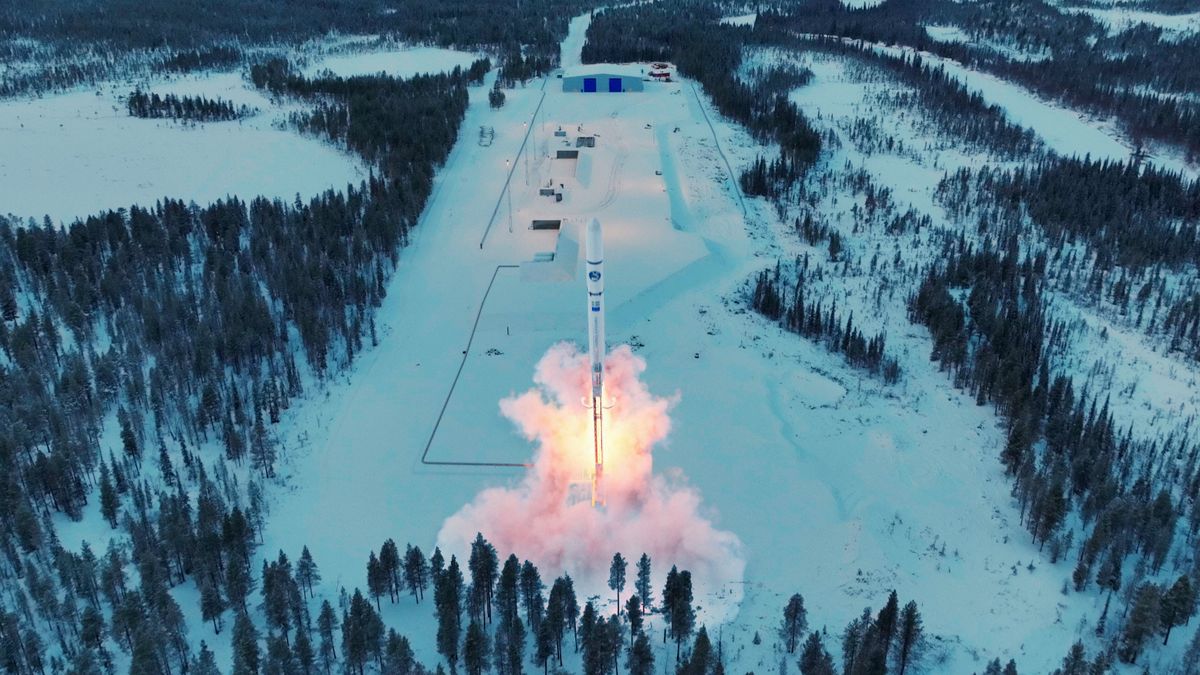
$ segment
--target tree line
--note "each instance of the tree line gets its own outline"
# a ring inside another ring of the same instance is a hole
[[[297,44],[334,33],[379,35],[402,42],[490,52],[499,60],[501,79],[510,84],[546,74],[559,64],[559,44],[566,35],[569,19],[598,5],[594,0],[523,0],[515,5],[478,0],[358,0],[298,5],[288,0],[207,0],[203,3],[181,3],[170,0],[108,0],[98,3],[79,3],[66,0],[13,0],[0,7],[0,35],[32,40],[41,45],[36,69],[0,74],[0,96],[61,89],[127,74],[129,70],[148,72],[227,68],[241,64],[253,47]]]
[[[838,311],[837,302],[833,301],[826,307],[823,299],[814,300],[806,294],[805,279],[810,267],[807,254],[790,266],[791,278],[784,278],[781,264],[777,264],[773,272],[764,269],[757,276],[750,297],[750,306],[764,316],[777,322],[787,331],[798,334],[822,344],[831,352],[841,354],[849,364],[881,376],[886,383],[892,384],[899,380],[900,370],[898,362],[885,354],[886,337],[883,331],[868,339],[854,322],[853,311],[844,317]],[[830,237],[839,237],[835,232]]]
[[[1007,422],[1008,437],[999,457],[1013,483],[1021,520],[1037,545],[1048,548],[1051,563],[1074,554],[1073,590],[1084,591],[1093,583],[1112,594],[1126,588],[1123,626],[1107,633],[1108,602],[1095,627],[1108,644],[1106,654],[1135,663],[1150,636],[1162,630],[1164,638],[1195,613],[1196,599],[1189,589],[1180,589],[1167,606],[1161,603],[1162,590],[1152,579],[1173,570],[1195,579],[1197,560],[1185,554],[1168,566],[1172,550],[1191,546],[1200,527],[1196,498],[1200,489],[1200,446],[1186,437],[1146,442],[1133,427],[1118,428],[1109,407],[1108,394],[1080,390],[1071,376],[1054,371],[1054,344],[1064,339],[1065,327],[1048,315],[1043,293],[1047,255],[1040,250],[1022,254],[1014,235],[1006,236],[1002,246],[971,244],[961,237],[946,240],[942,263],[930,267],[909,305],[913,320],[928,327],[934,342],[931,358],[941,363],[958,386],[972,392],[978,403],[993,403]],[[1200,637],[1192,658],[1200,657]]]
[[[146,93],[138,89],[131,93],[126,100],[126,107],[131,116],[146,119],[172,119],[205,122],[238,120],[253,115],[253,110],[246,106],[236,106],[230,101],[219,99],[211,99],[201,96],[179,96],[169,93],[161,96],[156,93]]]
[[[1085,14],[1066,12],[1044,1],[989,0],[978,3],[957,3],[950,0],[900,0],[863,8],[848,7],[835,0],[814,0],[760,13],[754,31],[780,31],[792,34],[822,34],[907,46],[958,60],[1027,86],[1040,94],[1098,114],[1116,117],[1138,147],[1145,141],[1156,141],[1183,148],[1192,159],[1200,152],[1200,104],[1188,97],[1200,86],[1200,72],[1191,66],[1200,38],[1194,34],[1165,39],[1161,28],[1139,25],[1109,36],[1107,27]],[[954,25],[972,37],[966,42],[938,41],[930,38],[925,25]],[[996,44],[1017,46],[1016,50],[993,48]]]
[[[362,98],[355,145],[376,168],[368,181],[304,201],[229,198],[204,207],[173,199],[90,216],[65,226],[0,220],[0,551],[0,575],[25,611],[6,615],[10,671],[22,675],[43,670],[41,635],[56,635],[58,662],[79,660],[78,672],[92,673],[109,658],[96,627],[108,625],[115,644],[129,652],[138,673],[165,673],[190,667],[179,610],[164,589],[190,578],[200,589],[207,621],[231,604],[243,609],[251,584],[249,540],[265,516],[260,482],[271,478],[282,446],[272,430],[309,377],[324,378],[346,366],[375,336],[374,315],[407,237],[430,194],[433,174],[453,145],[466,107],[466,83],[461,73],[417,78],[400,86],[381,78],[308,84],[330,101]],[[51,516],[55,511],[77,521],[90,500],[98,498],[103,519],[120,531],[107,551],[111,594],[89,594],[92,613],[80,609],[80,593],[95,586],[68,573],[70,558],[59,542]],[[137,566],[140,587],[125,582],[127,562]],[[214,441],[224,454],[209,457],[198,448]]]
[[[1002,232],[1024,232],[1028,222],[1053,250],[1066,252],[1049,258],[1046,267],[1058,290],[1078,298],[1081,303],[1106,309],[1108,315],[1165,342],[1166,349],[1200,359],[1200,288],[1193,272],[1200,263],[1200,181],[1188,181],[1174,173],[1135,164],[1072,158],[1047,158],[1037,164],[1013,169],[962,169],[941,179],[937,191],[938,199],[957,217],[978,219],[982,226]],[[1073,244],[1083,246],[1083,252],[1072,251]]]

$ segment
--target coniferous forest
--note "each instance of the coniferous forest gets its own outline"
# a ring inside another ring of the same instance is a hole
[[[239,70],[261,93],[296,106],[282,125],[355,154],[370,168],[366,180],[305,199],[232,198],[198,206],[175,196],[91,215],[64,226],[0,217],[0,666],[11,674],[217,675],[227,670],[207,644],[188,644],[186,609],[170,591],[186,583],[198,590],[199,617],[230,642],[234,675],[420,674],[521,675],[532,664],[547,674],[577,660],[584,675],[724,675],[723,639],[698,622],[691,573],[672,566],[661,589],[650,586],[651,560],[612,558],[609,586],[618,602],[578,597],[571,575],[543,579],[537,566],[476,537],[468,561],[387,539],[335,599],[317,596],[321,570],[309,551],[260,551],[270,507],[265,491],[294,451],[275,431],[293,402],[340,375],[381,338],[375,315],[463,126],[470,94],[497,65],[491,108],[504,107],[504,91],[555,71],[569,18],[596,8],[593,1],[367,0],[303,3],[280,0],[11,0],[0,7],[0,64],[0,98],[36,95],[136,76]],[[837,0],[788,0],[763,7],[750,26],[720,20],[747,7],[705,0],[622,5],[594,13],[582,51],[584,63],[668,61],[715,118],[744,131],[753,153],[731,167],[730,192],[749,202],[745,230],[760,237],[774,215],[784,246],[769,249],[732,295],[756,317],[748,330],[813,342],[896,397],[910,371],[901,336],[847,302],[837,285],[862,281],[876,307],[894,305],[923,340],[920,358],[973,405],[990,406],[1003,429],[1003,447],[975,449],[993,462],[1038,559],[1067,571],[1061,594],[1098,593],[1103,607],[1085,628],[1096,640],[1063,645],[1061,674],[1106,673],[1118,661],[1139,668],[1196,616],[1200,578],[1200,445],[1190,419],[1165,431],[1117,413],[1119,393],[1078,370],[1085,310],[1187,368],[1200,363],[1200,181],[1146,160],[1153,150],[1200,156],[1200,37],[1143,25],[1114,33],[1085,13],[1063,12],[1043,0],[896,0],[856,10]],[[938,640],[925,629],[917,602],[890,592],[838,630],[791,594],[768,623],[785,671],[811,675],[937,672]],[[893,85],[873,100],[881,116],[919,116],[922,128],[980,159],[950,170],[937,158],[919,167],[937,176],[924,212],[865,168],[862,159],[892,153],[935,156],[946,147],[903,138],[866,115],[845,127],[811,114],[790,95],[820,80],[812,68],[823,58],[847,64],[845,72]],[[1128,161],[1056,154],[1039,136],[927,58],[877,52],[849,39],[923,49],[1015,83],[1070,109],[1112,121],[1132,146]],[[307,75],[288,50],[309,40],[356,34],[486,53],[468,69],[415,77]],[[201,123],[241,120],[256,111],[221,99],[137,90],[130,91],[120,115]],[[384,624],[385,603],[426,605],[440,662],[420,663],[408,638]],[[77,521],[97,506],[113,539],[105,547],[61,541],[56,522]],[[1182,0],[1143,0],[1129,5],[1157,13],[1195,10]],[[981,673],[1016,675],[1016,659],[980,660]],[[961,30],[964,40],[935,40],[928,29],[935,23]],[[1199,636],[1180,656],[1183,672],[1200,662]],[[831,216],[838,199],[854,203],[848,225]],[[836,154],[853,144],[859,165]]]
[[[204,122],[236,120],[251,115],[252,111],[246,106],[234,106],[231,102],[218,99],[209,99],[204,97],[178,96],[171,94],[162,95],[135,90],[127,99],[127,108],[130,115],[141,118],[157,119],[161,118]]]

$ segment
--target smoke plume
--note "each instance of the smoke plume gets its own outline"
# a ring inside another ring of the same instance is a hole
[[[532,391],[500,401],[501,410],[537,448],[532,466],[515,486],[487,488],[443,524],[438,540],[445,551],[462,554],[479,531],[504,555],[511,553],[537,563],[544,577],[569,572],[588,593],[602,593],[613,553],[620,552],[630,563],[628,586],[632,587],[635,560],[644,552],[652,557],[656,589],[672,564],[692,571],[697,600],[709,596],[708,614],[713,619],[714,604],[737,604],[745,565],[737,536],[717,529],[701,512],[701,496],[678,476],[670,478],[653,474],[652,448],[669,434],[671,400],[653,396],[639,378],[646,363],[625,346],[614,349],[606,359],[605,390],[605,463],[604,486],[608,505],[600,510],[590,505],[588,483],[593,458],[592,413],[583,403],[590,394],[588,358],[566,342],[551,348],[537,365]],[[714,602],[718,594],[727,602]]]

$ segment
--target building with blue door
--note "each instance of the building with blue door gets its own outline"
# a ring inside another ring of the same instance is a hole
[[[640,92],[644,90],[644,69],[634,65],[597,64],[573,69],[563,76],[563,92],[598,93],[611,93]]]

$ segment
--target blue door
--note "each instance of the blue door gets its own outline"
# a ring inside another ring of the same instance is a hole
[[[612,93],[619,93],[623,91],[621,78],[613,77],[609,79],[609,86],[608,91]]]
[[[593,77],[591,78],[584,78],[583,87],[584,92],[597,92],[597,79]]]

